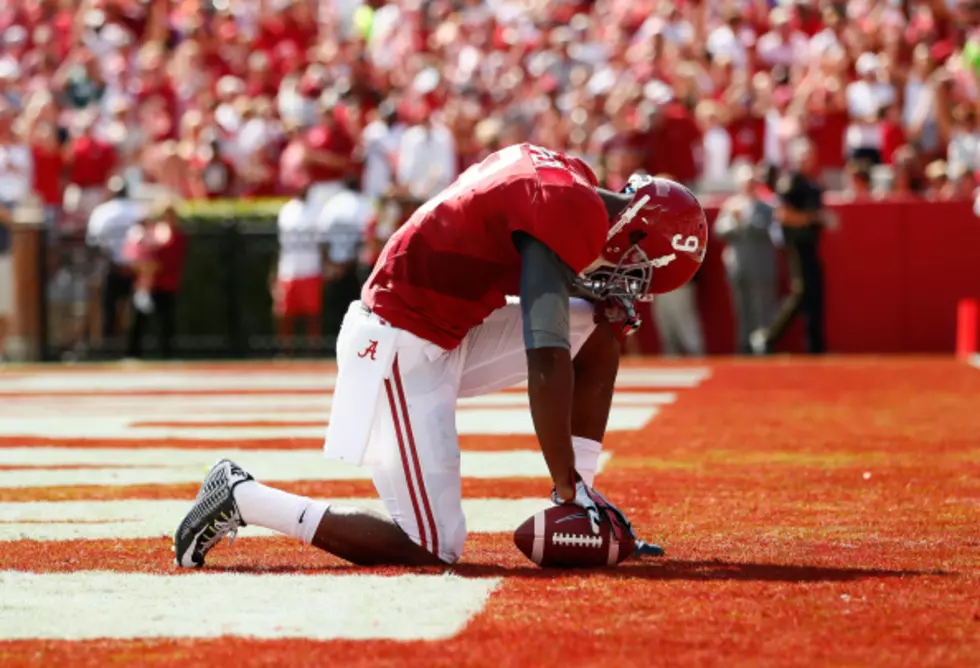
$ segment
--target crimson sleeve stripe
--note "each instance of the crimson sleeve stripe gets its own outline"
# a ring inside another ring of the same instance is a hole
[[[424,480],[422,474],[405,396],[401,379],[398,356],[396,354],[392,369],[396,389],[401,406],[405,430],[412,458],[414,463],[420,494],[427,518],[430,523],[432,534],[432,553],[439,557],[438,528],[431,509]]]
[[[389,402],[395,432],[399,447],[403,469],[420,536],[422,548],[428,550],[426,528],[423,523],[420,508],[414,487],[398,413],[391,382],[389,379],[385,379],[385,387]]]

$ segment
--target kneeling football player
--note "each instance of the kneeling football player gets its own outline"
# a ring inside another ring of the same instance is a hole
[[[222,460],[211,469],[194,504],[175,534],[176,560],[183,567],[201,566],[209,549],[247,523],[278,531],[358,564],[424,565],[456,562],[461,556],[467,532],[461,500],[460,452],[455,422],[457,398],[492,393],[526,380],[534,428],[553,481],[552,501],[582,506],[597,533],[600,522],[613,522],[620,531],[632,531],[622,514],[592,489],[613,394],[622,337],[638,325],[634,303],[686,284],[704,259],[708,230],[701,205],[686,188],[667,180],[635,175],[623,194],[599,189],[594,173],[579,159],[527,144],[504,148],[462,174],[451,186],[420,208],[387,244],[361,295],[346,314],[337,345],[338,375],[325,447],[328,458],[368,466],[388,515],[316,500],[264,486],[232,461]]]

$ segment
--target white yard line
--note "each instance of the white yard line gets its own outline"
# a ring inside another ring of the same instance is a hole
[[[325,392],[321,395],[299,394],[249,395],[139,395],[108,398],[88,395],[57,397],[34,397],[27,395],[0,399],[0,419],[18,417],[79,415],[84,416],[100,416],[124,413],[135,417],[164,415],[195,416],[208,413],[225,413],[246,416],[252,413],[310,414],[322,417],[328,414],[333,402],[333,394]],[[528,407],[528,398],[525,392],[507,392],[459,399],[458,404],[460,408]],[[616,394],[613,399],[613,406],[632,406],[667,405],[676,401],[677,392],[626,392]]]
[[[261,481],[365,480],[371,478],[371,469],[325,459],[321,450],[273,450],[142,448],[27,448],[0,448],[0,466],[24,466],[32,468],[0,469],[0,487],[17,488],[46,486],[172,484],[200,482],[209,466],[219,459],[227,457],[239,463]],[[464,478],[496,479],[501,478],[549,478],[548,471],[540,452],[532,450],[485,452],[464,451],[461,456],[461,473]],[[611,455],[604,452],[600,459],[600,468],[607,463]],[[80,466],[86,468],[44,468],[53,466],[64,467]]]
[[[0,374],[0,393],[29,393],[70,392],[81,394],[96,392],[199,391],[246,391],[287,392],[291,390],[331,390],[334,386],[337,375],[333,372],[314,371],[310,373],[278,372],[271,370],[267,373],[239,373],[217,370],[198,371],[178,370],[169,371],[157,369],[135,372],[108,369],[101,371],[71,371],[59,372]],[[616,386],[623,388],[683,388],[696,386],[711,375],[708,367],[657,367],[651,368],[625,368],[620,370]]]
[[[295,638],[318,640],[351,639],[436,640],[452,637],[483,609],[492,591],[500,584],[500,578],[462,578],[451,575],[402,575],[391,577],[372,575],[262,575],[231,573],[197,573],[170,575],[92,571],[68,573],[27,573],[0,570],[0,640],[33,639],[82,640],[105,638],[210,638],[240,636],[268,639]]]
[[[179,500],[125,500],[0,503],[0,541],[30,540],[51,541],[109,539],[127,539],[172,537],[180,521],[191,507],[192,499]],[[551,503],[543,498],[511,499],[464,499],[462,505],[470,533],[510,533],[526,519]],[[372,498],[328,499],[336,505],[359,507],[385,513],[385,509],[380,500]],[[277,535],[270,530],[249,526],[240,529],[241,538]],[[542,485],[542,490],[547,492],[547,485]]]
[[[110,414],[70,412],[40,415],[7,415],[0,418],[0,437],[14,438],[18,437],[56,439],[131,439],[137,442],[141,439],[211,439],[233,441],[256,439],[324,439],[330,411],[305,417],[289,413],[235,414],[218,413],[203,416],[184,413],[167,417],[157,414],[139,416],[131,411],[121,410]],[[535,433],[531,414],[526,407],[489,407],[483,408],[464,407],[456,412],[457,433],[465,435],[527,435]],[[608,430],[639,430],[656,415],[658,408],[654,406],[624,406],[616,404],[610,412]],[[140,422],[156,422],[165,424],[141,425]],[[262,425],[248,424],[262,420]],[[213,426],[201,425],[212,421]],[[298,421],[306,424],[290,424]]]

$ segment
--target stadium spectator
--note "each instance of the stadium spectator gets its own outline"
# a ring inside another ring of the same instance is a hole
[[[851,122],[847,130],[847,145],[850,158],[866,160],[874,164],[880,164],[882,160],[882,141],[880,124],[880,111],[895,101],[895,91],[889,83],[880,80],[881,64],[877,55],[866,51],[858,59],[855,65],[855,70],[859,78],[848,85],[846,91],[848,110]]]
[[[359,298],[361,286],[357,271],[357,260],[365,233],[374,215],[372,203],[368,197],[357,190],[355,181],[349,178],[343,190],[329,200],[319,214],[316,227],[320,238],[325,245],[324,283],[324,321],[323,334],[328,338],[328,351],[332,354],[335,350],[333,342],[338,334],[344,317],[351,302]]]
[[[947,157],[947,162],[951,171],[974,171],[980,168],[980,128],[977,124],[975,102],[956,104],[941,122],[947,128],[945,133],[948,138]]]
[[[418,201],[424,201],[438,193],[452,182],[458,174],[456,147],[455,141],[449,129],[437,116],[431,108],[423,106],[417,110],[418,122],[407,128],[400,138],[396,171],[396,183],[402,191]],[[423,84],[422,90],[427,90],[428,84]]]
[[[11,318],[14,314],[14,278],[10,248],[10,242],[12,222],[12,217],[6,208],[0,210],[0,362],[5,359],[6,346]]]
[[[135,308],[128,338],[127,357],[138,359],[142,357],[142,344],[143,336],[151,318],[157,318],[159,351],[162,359],[171,359],[176,328],[177,299],[187,251],[187,236],[180,228],[177,211],[173,204],[167,204],[159,215],[130,228],[123,252],[124,258],[132,268],[134,276],[134,290],[133,303]]]
[[[62,129],[58,124],[58,111],[52,96],[44,94],[35,96],[22,116],[23,126],[23,136],[30,147],[33,164],[32,177],[32,189],[40,200],[44,208],[45,228],[50,231],[55,230],[59,220],[62,203],[64,160],[61,144]]]
[[[766,327],[773,319],[775,303],[776,279],[776,258],[771,236],[773,221],[773,207],[759,198],[758,184],[751,166],[743,165],[736,170],[735,179],[739,192],[726,200],[722,206],[714,226],[714,234],[725,243],[722,258],[731,290],[737,328],[737,350],[741,353],[752,353],[749,338],[753,331]]]
[[[902,125],[909,140],[917,142],[930,156],[940,148],[933,88],[929,79],[934,76],[937,65],[927,44],[921,43],[916,45],[912,53],[912,64],[905,81],[902,99]]]
[[[756,45],[756,52],[759,64],[770,68],[781,65],[786,68],[797,67],[807,62],[809,46],[808,39],[804,33],[793,25],[789,11],[783,6],[777,6],[770,11],[768,24],[771,30],[760,37]]]
[[[94,131],[97,118],[94,112],[87,111],[74,117],[73,125],[70,129],[71,135],[66,144],[64,156],[68,185],[65,192],[64,201],[65,212],[71,216],[71,226],[83,228],[93,208],[106,198],[108,178],[115,173],[119,167],[115,148],[97,136]]]
[[[88,244],[100,250],[105,265],[100,268],[102,293],[101,304],[101,336],[105,339],[115,338],[121,330],[119,311],[120,302],[130,302],[133,296],[133,272],[124,254],[124,246],[130,229],[142,221],[145,215],[143,207],[131,199],[126,183],[120,176],[110,179],[109,188],[111,199],[95,207],[89,219],[86,238]]]
[[[702,138],[701,155],[701,172],[700,189],[704,191],[729,190],[731,186],[730,165],[732,154],[732,140],[731,135],[722,124],[721,113],[717,103],[709,100],[699,103],[696,113]]]
[[[303,159],[310,183],[308,195],[313,212],[319,212],[327,201],[343,188],[343,180],[351,165],[356,144],[347,127],[340,119],[339,99],[335,92],[328,91],[319,98],[319,122],[305,135]]]
[[[936,201],[942,199],[947,191],[948,177],[947,163],[942,160],[936,160],[927,165],[925,170],[926,186],[924,194],[927,200]]]
[[[889,193],[894,198],[915,198],[921,195],[925,189],[924,169],[921,155],[914,146],[906,144],[896,150],[893,158],[892,171],[892,176]]]
[[[542,2],[526,13],[508,3],[410,6],[400,3],[319,7],[313,0],[247,3],[242,5],[155,2],[135,3],[107,0],[96,10],[40,1],[0,17],[6,46],[0,57],[0,92],[19,109],[40,92],[55,93],[61,122],[74,129],[78,115],[98,115],[96,135],[114,147],[121,168],[154,172],[139,145],[166,149],[167,162],[173,163],[167,140],[177,139],[183,116],[192,111],[215,116],[222,152],[238,176],[228,189],[235,195],[263,196],[286,188],[271,174],[269,156],[279,148],[269,125],[311,130],[307,165],[319,183],[361,173],[352,148],[360,145],[368,160],[376,139],[348,124],[347,107],[358,107],[373,134],[381,101],[395,100],[397,124],[417,122],[422,104],[454,134],[457,172],[476,161],[485,148],[475,141],[478,121],[497,123],[496,143],[528,139],[566,150],[593,145],[580,153],[602,166],[610,152],[625,155],[622,142],[595,141],[597,131],[612,122],[635,138],[628,143],[644,168],[694,184],[713,163],[699,155],[704,142],[718,144],[715,122],[728,126],[732,157],[783,165],[785,142],[802,128],[817,145],[820,164],[839,188],[846,155],[839,151],[846,126],[848,154],[883,160],[905,137],[932,159],[943,158],[951,141],[959,153],[953,108],[976,97],[975,76],[966,61],[969,13],[942,3],[824,5],[819,12],[802,3],[671,3],[649,0],[630,5],[607,1],[585,4]],[[316,101],[326,93],[349,137],[331,137]],[[717,105],[704,138],[693,111],[706,100]],[[325,161],[322,151],[335,151],[347,161]],[[799,90],[808,90],[806,105],[794,106]],[[329,150],[313,144],[329,140],[340,144]],[[171,181],[151,173],[150,182]]]
[[[697,274],[693,279],[683,286],[669,293],[657,295],[652,304],[652,314],[658,330],[662,354],[672,357],[679,356],[701,356],[705,354],[705,345],[700,315],[697,308]]]
[[[215,131],[209,128],[200,133],[187,164],[187,189],[189,197],[193,199],[206,199],[229,198],[237,192],[237,174],[233,163],[225,154],[220,140]]]
[[[873,187],[870,164],[864,161],[858,160],[853,160],[848,163],[846,171],[847,175],[847,185],[843,194],[846,200],[854,202],[865,202],[872,201],[876,195],[873,191]]]
[[[398,120],[397,108],[393,101],[386,101],[379,109],[378,118],[366,126],[362,138],[362,148],[364,156],[364,169],[362,175],[361,189],[365,196],[373,200],[377,201],[390,192],[394,182],[394,171],[403,127]]]
[[[323,305],[323,284],[324,264],[323,235],[318,226],[317,212],[313,208],[307,187],[300,182],[298,191],[279,211],[277,221],[279,248],[278,256],[270,283],[280,351],[287,354],[293,350],[297,323],[304,320],[308,339],[321,336],[321,321]]]
[[[971,199],[976,188],[976,181],[974,173],[962,167],[950,171],[948,175],[948,181],[940,193],[943,200],[967,200]]]
[[[4,356],[7,337],[9,333],[10,319],[14,311],[14,276],[11,253],[12,229],[16,207],[24,202],[30,194],[33,180],[33,161],[30,147],[21,142],[14,132],[13,126],[16,117],[14,109],[6,102],[0,105],[0,357]]]

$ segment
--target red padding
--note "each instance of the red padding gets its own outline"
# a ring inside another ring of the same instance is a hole
[[[974,299],[963,299],[958,302],[957,317],[957,332],[956,351],[957,357],[963,358],[971,356],[978,352],[978,321],[980,321],[980,300]]]

